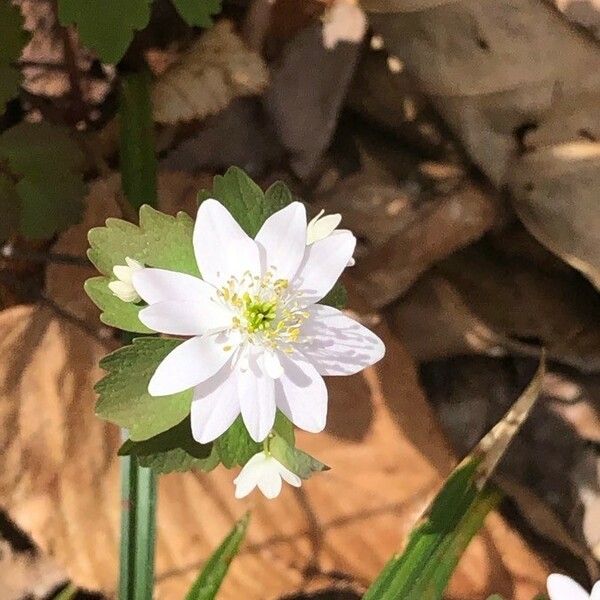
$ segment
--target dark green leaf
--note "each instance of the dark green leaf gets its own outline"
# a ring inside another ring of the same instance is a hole
[[[217,439],[216,445],[222,462],[228,469],[236,465],[243,466],[250,458],[263,449],[263,445],[252,440],[244,424],[241,416],[239,416],[230,428],[221,436]],[[278,432],[280,436],[290,444],[294,444],[294,436],[293,427],[290,421],[278,410],[274,426],[274,430]]]
[[[244,517],[237,522],[232,530],[219,547],[212,555],[206,563],[200,574],[188,593],[185,600],[214,600],[217,594],[231,562],[238,552],[245,535],[249,520],[249,512]]]
[[[19,60],[23,48],[28,41],[29,35],[23,28],[23,19],[19,8],[8,1],[4,0],[0,4],[0,116],[4,112],[6,103],[18,94],[21,77],[20,71],[13,66]]]
[[[540,392],[546,362],[542,359],[538,370],[531,383],[500,422],[484,437],[475,449],[451,475],[422,518],[420,523],[411,533],[407,547],[402,554],[391,559],[364,596],[364,600],[438,600],[442,598],[446,586],[462,554],[483,523],[486,516],[499,503],[501,496],[500,492],[486,483],[516,433],[529,413]]]
[[[138,441],[129,440],[125,442],[119,451],[119,455],[131,455],[136,456],[140,465],[151,469],[156,473],[180,472],[195,469],[208,472],[219,464],[219,457],[214,444],[200,444],[192,438],[190,419],[188,416],[180,423],[168,430],[146,440]]]
[[[344,285],[339,281],[338,281],[330,291],[324,298],[319,301],[319,304],[330,306],[341,310],[346,307],[347,301],[347,291]]]
[[[248,235],[254,238],[262,225],[267,218],[291,202],[292,196],[289,190],[285,191],[285,184],[279,182],[273,185],[265,196],[259,186],[248,177],[245,172],[237,167],[230,167],[223,176],[219,175],[214,177],[212,191],[202,190],[198,198],[200,203],[207,198],[213,198],[220,201],[228,210]]]
[[[55,233],[78,220],[81,212],[81,199],[85,192],[82,173],[84,160],[81,150],[65,128],[43,122],[38,124],[22,123],[4,132],[0,137],[0,172],[4,172],[4,185],[0,186],[0,204],[5,214],[11,215],[10,219],[19,224],[19,231],[28,237],[40,239],[50,237]],[[12,185],[7,186],[7,179]]]
[[[221,0],[172,0],[182,18],[191,26],[197,26],[206,28],[212,26],[212,16],[218,14],[221,10]]]
[[[313,473],[322,471],[329,470],[329,467],[302,451],[297,449],[282,437],[278,435],[274,435],[269,441],[269,451],[276,459],[294,473],[303,479],[308,479]]]
[[[129,430],[130,437],[134,440],[145,440],[167,430],[180,422],[189,414],[192,397],[192,390],[166,396],[154,397],[148,393],[148,384],[158,365],[182,340],[147,337],[135,339],[132,345],[121,348],[105,357],[100,364],[108,373],[96,386],[99,397],[96,407],[97,415]]]
[[[76,25],[83,44],[94,50],[104,63],[116,63],[122,58],[132,40],[135,31],[145,28],[149,21],[151,0],[120,0],[116,1],[96,0],[58,0],[59,18],[61,24],[67,26],[72,24]]]

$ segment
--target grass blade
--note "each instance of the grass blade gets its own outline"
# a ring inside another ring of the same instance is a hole
[[[232,530],[205,564],[201,572],[188,593],[185,600],[213,600],[216,596],[227,572],[231,562],[237,553],[245,535],[249,520],[249,512],[234,525]]]
[[[363,600],[439,600],[462,554],[483,523],[487,514],[497,506],[502,497],[500,491],[488,484],[489,478],[517,432],[529,414],[540,392],[545,368],[545,360],[543,356],[539,366],[530,384],[500,422],[485,436],[477,446],[461,463],[450,476],[411,534],[404,552],[392,558],[366,593]]]

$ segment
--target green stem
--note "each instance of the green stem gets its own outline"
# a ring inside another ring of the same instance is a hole
[[[153,595],[155,539],[156,525],[156,480],[150,469],[139,466],[135,457],[126,456],[121,459],[122,487],[119,600],[151,600]],[[124,216],[136,212],[142,204],[157,205],[157,164],[154,146],[150,91],[151,76],[147,71],[123,75],[119,110],[120,128],[120,161],[123,190],[128,202],[124,209]],[[122,437],[127,438],[125,430]],[[125,342],[132,341],[124,338]]]

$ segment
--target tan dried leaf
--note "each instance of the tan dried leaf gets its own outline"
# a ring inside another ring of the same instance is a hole
[[[323,587],[342,573],[361,590],[376,575],[390,555],[401,547],[413,523],[454,462],[418,385],[414,366],[403,348],[380,326],[379,331],[388,345],[388,354],[379,366],[353,378],[335,378],[330,382],[331,410],[327,433],[317,436],[300,434],[299,445],[334,467],[332,471],[306,483],[298,494],[289,487],[275,503],[254,495],[242,503],[233,498],[232,473],[219,469],[207,476],[191,472],[161,477],[158,518],[157,599],[181,598],[196,572],[236,517],[250,507],[254,514],[248,542],[228,575],[220,597],[224,600],[261,600],[278,598],[295,591]],[[112,592],[116,584],[119,524],[118,431],[94,417],[92,384],[101,375],[96,363],[107,348],[45,308],[20,306],[0,313],[0,351],[10,359],[0,365],[0,443],[3,449],[3,468],[0,472],[0,503],[22,529],[82,587]],[[516,532],[495,514],[464,557],[451,586],[450,597],[475,600],[498,591],[518,600],[527,600],[542,589],[547,569]]]
[[[155,83],[152,96],[155,120],[160,123],[174,123],[204,118],[220,111],[236,98],[260,93],[268,84],[268,71],[260,56],[255,52],[247,48],[235,32],[230,21],[220,21],[212,28],[206,31],[199,40],[194,43],[178,62],[166,71]]]

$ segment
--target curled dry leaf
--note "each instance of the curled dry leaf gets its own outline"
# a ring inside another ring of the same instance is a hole
[[[223,600],[275,599],[292,592],[326,586],[341,574],[363,590],[402,543],[416,518],[454,463],[417,383],[415,370],[406,352],[381,325],[377,332],[386,340],[388,355],[379,365],[357,376],[331,380],[329,431],[319,436],[300,435],[299,444],[334,467],[332,471],[307,483],[299,493],[286,488],[276,503],[254,495],[243,502],[234,500],[231,474],[221,468],[205,476],[197,473],[174,474],[161,477],[158,507],[157,600],[182,597],[205,559],[247,507],[253,507],[253,523],[248,533],[248,542],[232,566],[220,594]],[[115,586],[119,524],[118,430],[94,417],[92,384],[101,376],[96,362],[107,349],[72,324],[43,308],[22,305],[0,313],[0,350],[11,359],[0,366],[0,443],[4,450],[4,467],[0,475],[0,503],[41,548],[62,566],[79,586],[111,592]],[[528,600],[541,589],[548,569],[517,534],[497,515],[493,515],[465,555],[453,581],[449,594],[467,600],[476,600],[498,590],[517,600]]]
[[[269,78],[267,69],[260,56],[255,52],[247,48],[235,32],[231,22],[222,20],[202,35],[187,51],[180,60],[168,69],[155,83],[152,95],[155,120],[160,123],[175,123],[205,118],[222,110],[234,99],[239,97],[258,94],[266,87]]]

